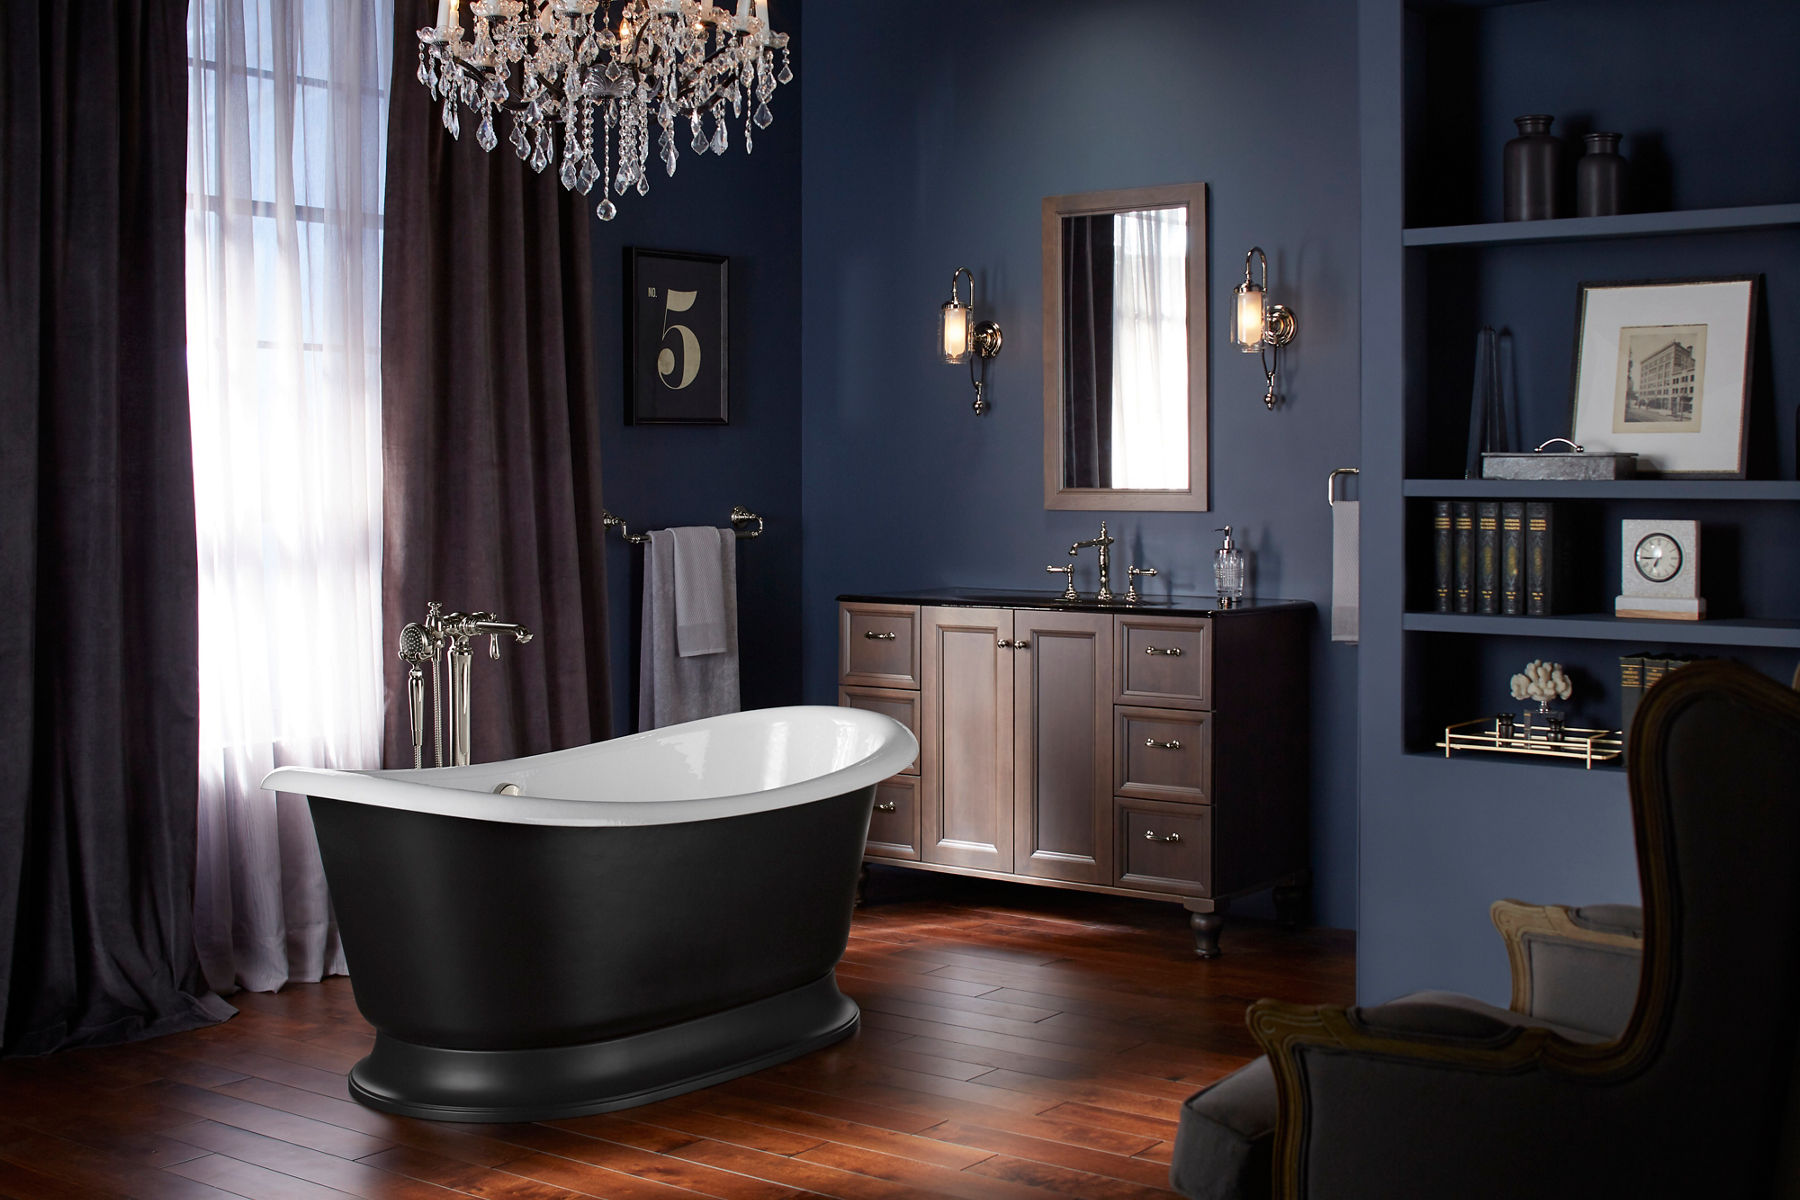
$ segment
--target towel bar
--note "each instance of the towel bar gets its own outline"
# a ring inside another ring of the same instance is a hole
[[[737,504],[731,510],[729,518],[736,537],[741,540],[759,537],[763,534],[765,526],[764,517]],[[623,520],[603,509],[602,520],[603,528],[616,528],[625,542],[637,545],[646,544],[649,540],[649,534],[632,534]],[[755,529],[742,528],[750,522],[755,522]]]

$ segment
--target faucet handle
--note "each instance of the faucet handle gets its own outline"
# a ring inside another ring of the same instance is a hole
[[[1058,598],[1067,601],[1079,600],[1079,595],[1073,582],[1073,576],[1075,565],[1073,559],[1068,563],[1062,566],[1052,565],[1046,565],[1046,573],[1064,573],[1067,577],[1066,587]]]
[[[1127,604],[1136,604],[1140,598],[1136,586],[1137,577],[1155,577],[1159,574],[1156,568],[1141,568],[1135,565],[1130,565],[1127,570],[1128,580],[1128,589],[1124,599]]]

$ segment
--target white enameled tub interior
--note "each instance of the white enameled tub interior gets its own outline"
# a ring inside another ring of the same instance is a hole
[[[909,766],[918,753],[917,741],[903,725],[883,715],[845,707],[799,706],[735,713],[546,754],[460,767],[375,771],[342,771],[289,766],[273,770],[262,782],[264,789],[485,820],[570,826],[639,825],[693,821],[774,809],[841,794],[872,784]],[[496,787],[518,785],[518,796],[494,794]]]

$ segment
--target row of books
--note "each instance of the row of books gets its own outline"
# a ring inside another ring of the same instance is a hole
[[[1550,615],[1565,603],[1567,554],[1558,537],[1557,505],[1549,501],[1443,500],[1435,502],[1433,517],[1435,583],[1435,610],[1441,612],[1511,615]]]
[[[1671,671],[1700,660],[1699,656],[1671,654],[1667,652],[1644,650],[1620,656],[1620,725],[1628,750],[1631,729],[1635,714],[1645,693]]]

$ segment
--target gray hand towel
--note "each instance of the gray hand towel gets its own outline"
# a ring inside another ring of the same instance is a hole
[[[644,731],[738,710],[741,706],[735,580],[735,536],[718,541],[724,611],[725,649],[720,653],[683,658],[676,649],[675,546],[670,530],[652,531],[645,549],[639,684],[638,731]]]
[[[1360,628],[1359,595],[1359,502],[1339,499],[1331,507],[1333,527],[1333,552],[1331,638],[1334,642],[1358,643]]]
[[[726,647],[723,553],[720,538],[735,540],[734,534],[711,527],[677,527],[668,531],[673,544],[674,596],[677,652],[683,658],[722,653]]]

